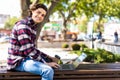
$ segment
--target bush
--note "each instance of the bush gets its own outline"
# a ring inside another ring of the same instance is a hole
[[[62,48],[68,48],[70,46],[66,43],[63,43],[62,46]]]
[[[120,54],[115,54],[115,58],[116,62],[120,62]]]
[[[82,51],[87,54],[87,59],[86,57],[84,61],[88,62],[92,62],[93,64],[96,52],[96,50],[88,48],[86,48]]]
[[[80,44],[82,52],[85,48],[89,48],[84,44]]]
[[[86,57],[84,61],[86,62],[97,63],[111,63],[120,62],[120,54],[115,54],[111,52],[104,49],[98,49],[100,48],[96,49],[84,48],[85,49],[81,51],[81,50],[76,51],[78,50],[74,51],[74,50],[70,52],[73,53],[78,54],[79,55],[83,52],[87,54],[87,59]],[[75,45],[75,44],[74,43],[74,45]],[[80,48],[81,48],[81,47],[80,46]]]
[[[71,48],[72,46],[72,50],[80,50],[80,45],[76,43],[75,43],[73,44],[72,44]]]
[[[99,56],[101,57],[102,61],[99,61],[99,63],[111,63],[115,62],[115,56],[112,52],[108,51],[107,51],[104,49],[99,49],[98,47],[97,51],[99,52]],[[97,57],[96,56],[96,58],[97,58]],[[98,58],[98,60],[99,60],[99,59]]]
[[[85,61],[89,62],[93,61],[95,63],[111,63],[115,62],[115,55],[111,52],[107,51],[103,49],[96,49],[98,50],[90,49],[85,49],[84,52],[88,55]]]

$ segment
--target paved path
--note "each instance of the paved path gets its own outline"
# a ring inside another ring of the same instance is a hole
[[[44,52],[53,57],[56,55],[59,55],[63,61],[64,62],[66,62],[72,59],[74,59],[78,56],[75,54],[70,54],[70,52],[62,49],[60,48],[40,48],[40,50]]]
[[[7,55],[8,43],[0,43],[0,60],[6,60],[7,59]]]
[[[53,56],[58,55],[62,58],[61,59],[65,61],[66,60],[68,60],[76,58],[78,56],[75,54],[70,54],[69,51],[64,50],[59,47],[60,48],[56,47],[58,48],[44,48],[46,47],[42,48],[43,47],[39,48],[42,52],[44,52],[49,55],[55,57]],[[7,53],[8,45],[9,47],[8,43],[3,43],[1,44],[0,45],[0,63],[6,61],[7,59],[7,55],[8,57]]]

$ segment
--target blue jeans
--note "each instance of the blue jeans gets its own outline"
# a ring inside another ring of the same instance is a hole
[[[41,62],[33,60],[29,58],[27,58],[23,61],[22,61],[20,65],[15,68],[15,70],[28,72],[41,75],[42,76],[42,80],[53,80],[54,72],[54,70],[49,66]]]

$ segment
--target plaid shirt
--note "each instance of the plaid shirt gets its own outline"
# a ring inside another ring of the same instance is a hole
[[[18,21],[15,25],[13,29],[11,34],[10,45],[8,49],[8,56],[9,54],[8,59],[8,69],[12,69],[16,67],[23,59],[24,61],[24,58],[29,57],[34,60],[41,61],[42,61],[42,59],[41,55],[43,55],[47,57],[47,55],[37,49],[35,44],[36,36],[36,23],[35,25],[33,21],[29,16],[28,18]]]

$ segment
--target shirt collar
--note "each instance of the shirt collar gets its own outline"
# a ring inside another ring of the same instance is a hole
[[[37,25],[30,16],[29,18],[28,16],[27,21],[28,19],[28,24],[31,28],[35,29],[37,26]]]

